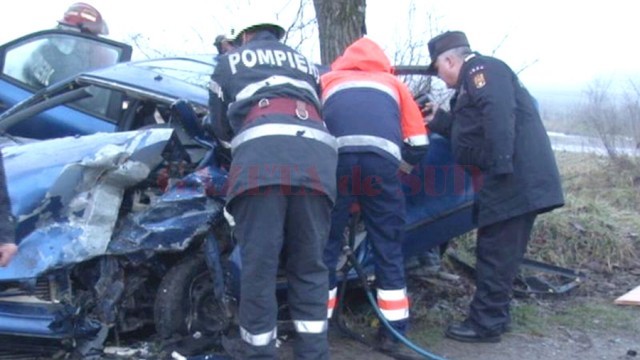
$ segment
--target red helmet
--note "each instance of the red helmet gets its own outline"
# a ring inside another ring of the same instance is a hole
[[[108,35],[108,29],[107,25],[99,11],[92,6],[86,3],[79,2],[71,5],[64,14],[62,19],[57,22],[60,24],[79,28],[82,32],[86,32],[95,35]]]

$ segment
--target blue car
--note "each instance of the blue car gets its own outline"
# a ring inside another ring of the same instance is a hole
[[[37,339],[85,358],[101,351],[105,345],[151,330],[164,345],[180,347],[185,339],[205,342],[200,348],[213,346],[235,321],[241,266],[231,224],[224,218],[225,188],[229,159],[207,127],[208,80],[216,64],[212,55],[172,58],[123,63],[74,75],[37,91],[0,115],[0,129],[12,210],[18,221],[19,252],[9,267],[0,270],[0,336],[9,337],[13,345]],[[472,185],[468,172],[454,165],[447,140],[433,134],[429,153],[405,180],[408,214],[405,254],[409,259],[474,228],[471,219]],[[373,274],[372,252],[363,230],[358,230],[352,247],[367,273]],[[339,276],[346,281],[357,278],[353,270],[340,261]],[[40,346],[24,349],[44,353],[52,348]],[[279,289],[286,290],[285,276],[279,279]],[[15,345],[9,352],[21,352]]]
[[[132,50],[131,46],[102,37],[98,37],[74,31],[55,29],[33,32],[0,46],[0,113],[45,87],[82,72],[110,66],[120,62],[125,62],[131,59]]]

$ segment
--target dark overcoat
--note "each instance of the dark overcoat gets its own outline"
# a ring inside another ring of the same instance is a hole
[[[450,137],[456,163],[478,169],[474,172],[479,175],[476,197],[476,219],[478,226],[482,227],[530,212],[542,213],[564,205],[564,199],[559,172],[551,145],[534,100],[515,74],[504,62],[492,57],[473,54],[466,58],[461,70],[456,92],[451,101],[450,112],[439,110],[430,125],[431,130]]]

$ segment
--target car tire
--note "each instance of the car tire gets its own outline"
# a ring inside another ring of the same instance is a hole
[[[202,255],[185,260],[172,267],[164,276],[159,286],[154,305],[154,317],[156,332],[163,340],[173,337],[199,334],[209,334],[222,331],[228,327],[230,321],[225,315],[219,299],[215,299],[213,288],[212,275]]]

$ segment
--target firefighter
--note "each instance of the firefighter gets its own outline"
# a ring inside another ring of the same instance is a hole
[[[58,22],[58,29],[78,30],[82,32],[96,36],[103,35],[108,35],[109,32],[107,24],[98,10],[90,4],[79,2],[71,5],[65,12],[62,18]]]
[[[467,319],[460,323],[450,325],[445,333],[449,338],[466,342],[498,342],[510,326],[509,309],[513,282],[523,258],[537,214],[562,206],[564,202],[559,173],[552,149],[534,100],[512,70],[500,60],[471,51],[466,35],[459,31],[448,31],[431,39],[428,44],[431,61],[429,72],[441,78],[455,93],[450,102],[450,112],[446,112],[429,103],[427,107],[438,111],[427,117],[429,128],[450,138],[456,163],[477,169],[481,177],[475,181],[480,187],[476,191],[474,219],[478,226],[476,252],[476,288]]]
[[[324,119],[330,132],[337,138],[339,149],[339,159],[337,171],[338,195],[332,214],[332,226],[324,258],[330,272],[329,318],[336,303],[336,268],[346,225],[352,203],[359,203],[368,238],[373,244],[378,305],[385,317],[399,332],[404,334],[407,328],[409,316],[409,301],[407,296],[402,247],[405,222],[405,201],[398,170],[410,173],[413,166],[418,163],[427,151],[428,143],[427,131],[420,110],[407,86],[394,76],[392,66],[380,46],[365,36],[351,44],[339,58],[332,63],[330,71],[321,77]],[[394,351],[398,349],[398,343],[386,328],[380,327],[378,345],[385,351]]]
[[[115,57],[111,54],[105,53],[105,51],[90,44],[73,39],[54,36],[35,50],[31,57],[26,63],[23,71],[28,83],[37,88],[45,87],[74,74],[84,70],[93,69],[109,65],[115,63]],[[100,12],[92,6],[86,3],[79,2],[71,5],[65,12],[55,28],[62,30],[76,31],[94,36],[108,35],[108,27]]]
[[[15,237],[14,220],[11,211],[11,206],[10,199],[7,188],[2,153],[0,150],[0,267],[4,267],[8,265],[12,258],[16,253],[18,249],[17,245],[15,243]]]
[[[288,282],[288,304],[296,335],[294,349],[296,359],[328,359],[326,306],[327,300],[327,270],[322,260],[322,254],[330,228],[330,214],[336,194],[335,175],[337,160],[337,145],[334,137],[329,134],[320,115],[319,71],[306,57],[280,42],[286,30],[274,21],[251,21],[237,33],[242,45],[220,57],[210,81],[210,119],[213,130],[221,144],[229,144],[232,156],[228,179],[227,208],[235,221],[235,236],[240,249],[242,267],[239,312],[240,354],[231,354],[243,359],[270,359],[276,356],[277,317],[276,278],[282,248],[284,262],[281,267],[285,270]]]
[[[217,51],[219,55],[222,55],[236,48],[233,37],[225,34],[221,34],[217,36],[216,37],[213,44]]]

